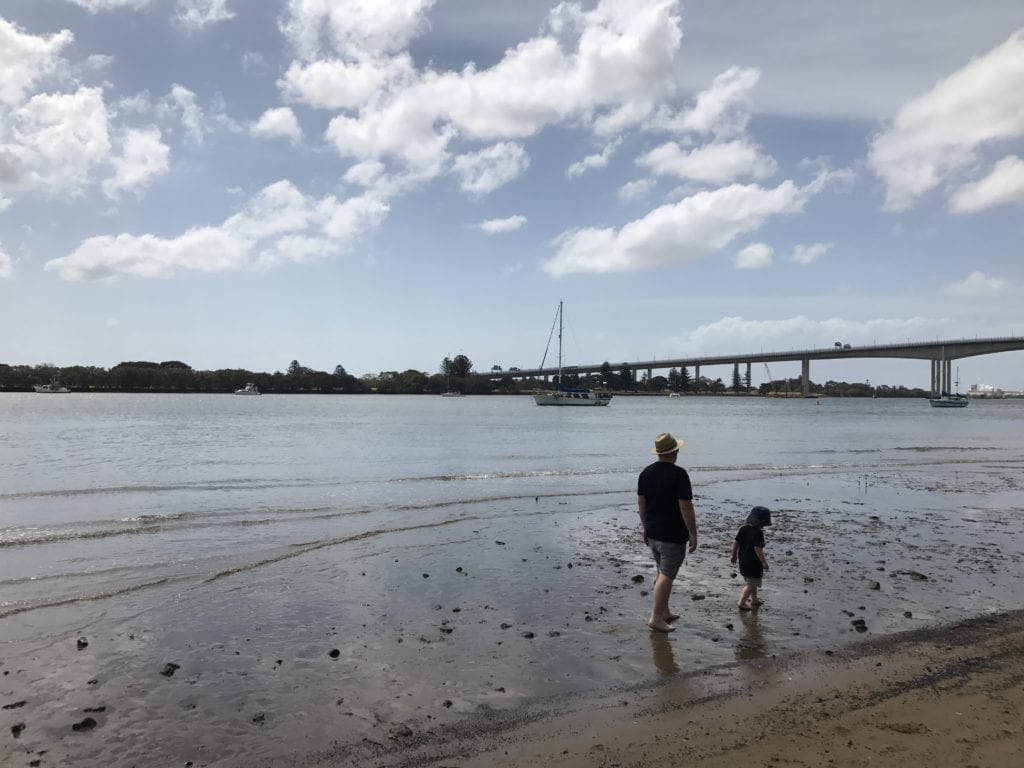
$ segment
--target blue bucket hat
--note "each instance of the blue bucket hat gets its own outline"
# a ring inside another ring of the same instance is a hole
[[[746,525],[763,526],[768,526],[772,525],[771,516],[771,511],[765,507],[760,506],[753,507],[746,520]]]

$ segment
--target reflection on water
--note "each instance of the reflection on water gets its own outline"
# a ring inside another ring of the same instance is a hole
[[[658,672],[664,675],[668,675],[675,674],[681,670],[675,660],[672,645],[669,639],[669,634],[660,632],[652,631],[650,635],[654,665]]]
[[[740,611],[740,621],[742,625],[742,635],[738,640],[735,649],[736,660],[749,660],[763,658],[768,655],[768,647],[758,619],[758,611]]]

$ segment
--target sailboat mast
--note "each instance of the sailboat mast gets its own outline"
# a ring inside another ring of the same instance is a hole
[[[562,380],[562,345],[563,323],[563,302],[560,300],[559,307],[559,314],[558,353],[558,387],[560,391],[563,383]]]

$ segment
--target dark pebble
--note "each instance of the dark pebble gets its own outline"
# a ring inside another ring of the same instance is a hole
[[[505,541],[495,540],[495,544],[498,545],[503,546],[505,545]]]
[[[330,651],[328,655],[333,659],[339,658],[340,654],[340,650],[335,648]]]
[[[422,576],[424,579],[429,578],[429,574],[427,573],[423,573]]]
[[[252,718],[252,722],[255,724],[262,725],[265,721],[266,717],[264,713],[259,713]]]
[[[86,717],[81,721],[72,725],[72,729],[77,732],[80,731],[88,731],[94,729],[97,725],[97,721],[90,717]]]
[[[706,599],[706,596],[702,594],[695,594],[691,596],[692,601],[700,601]]]
[[[164,676],[169,677],[173,676],[178,669],[180,669],[180,665],[172,662],[168,662],[160,673]]]
[[[16,709],[22,707],[26,704],[26,700],[21,700],[11,704],[3,705],[2,709]]]
[[[870,583],[870,589],[872,590],[876,590],[876,591],[881,589],[880,583],[876,581],[874,581]]]
[[[523,635],[521,636],[527,639],[532,639],[535,637],[535,633],[531,631],[527,631],[521,634]]]
[[[913,615],[911,611],[907,610],[908,611],[904,611],[903,616],[906,618],[912,618]]]
[[[14,738],[18,738],[22,732],[26,727],[24,723],[17,723],[11,727],[11,732]]]
[[[644,583],[645,579],[644,575],[637,574],[632,577],[631,581],[637,584]]]
[[[88,641],[85,637],[81,637],[77,639],[77,649],[80,650],[84,649],[88,647]]]
[[[453,706],[453,702],[450,700],[446,699],[443,703],[444,708],[449,708]]]

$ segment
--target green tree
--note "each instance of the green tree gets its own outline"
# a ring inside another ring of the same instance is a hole
[[[739,393],[742,388],[742,383],[739,368],[739,364],[737,361],[734,365],[732,380],[732,391],[735,393]]]
[[[691,379],[686,367],[685,366],[680,369],[679,379],[680,391],[689,391],[691,384]]]

